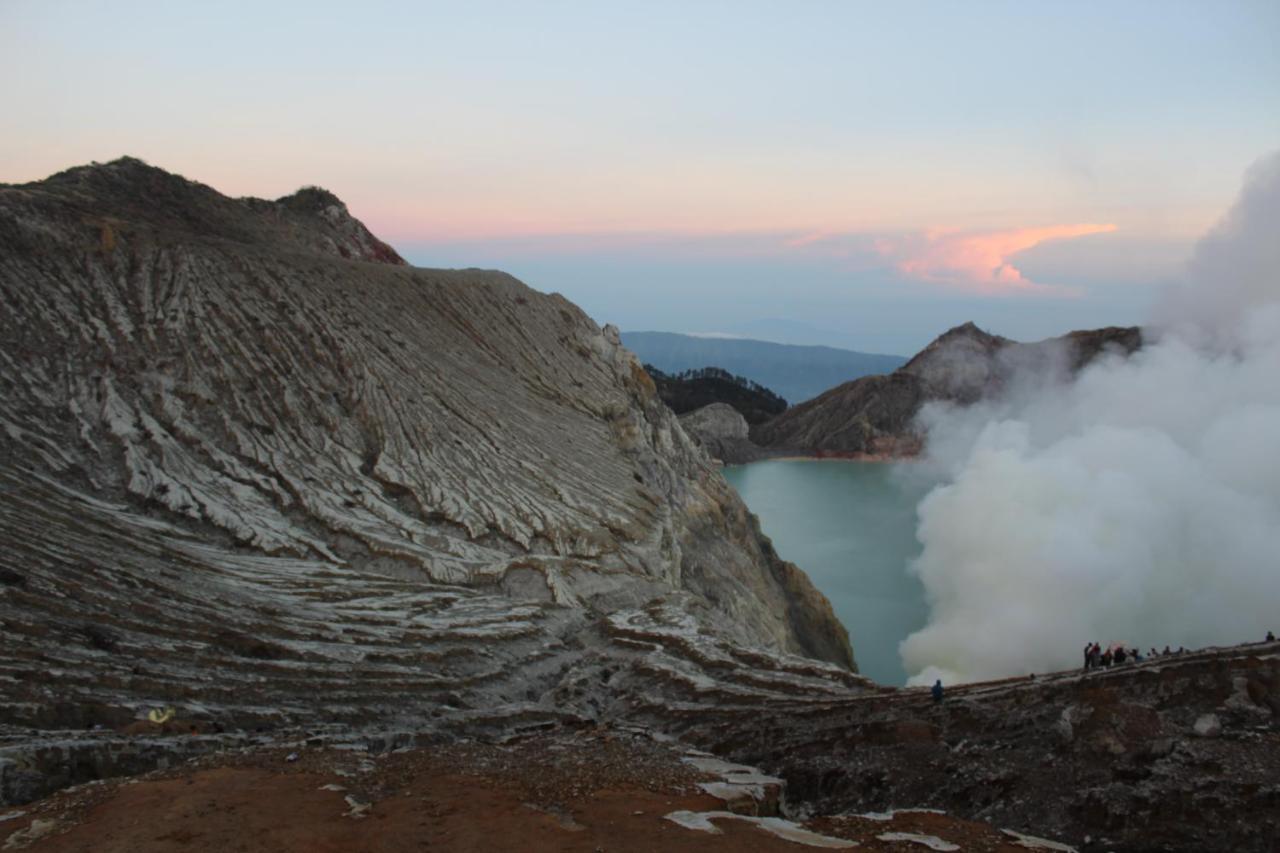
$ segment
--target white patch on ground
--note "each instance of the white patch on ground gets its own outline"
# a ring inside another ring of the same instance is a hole
[[[1002,833],[1014,839],[1014,845],[1030,849],[1057,851],[1061,853],[1077,853],[1076,848],[1062,843],[1039,838],[1008,829],[1001,829]]]
[[[350,809],[343,816],[359,819],[366,817],[368,812],[372,809],[372,803],[361,803],[349,794],[344,798]]]
[[[889,842],[901,841],[919,844],[941,853],[950,853],[961,849],[958,845],[943,840],[935,836],[898,832],[887,832],[877,836],[878,840]]]
[[[719,829],[712,824],[710,820],[711,816],[732,814],[727,812],[707,812],[697,813],[686,810],[681,810],[667,814],[664,818],[690,830],[707,832],[711,834],[721,834]]]
[[[877,821],[892,821],[896,815],[907,814],[945,814],[943,810],[924,808],[909,808],[907,809],[894,809],[884,812],[872,812],[853,815],[854,817]]]
[[[691,753],[681,758],[684,763],[689,764],[699,770],[724,776],[734,772],[748,772],[755,771],[752,767],[725,761],[708,754],[702,753],[695,754]]]
[[[698,787],[706,793],[722,801],[732,809],[734,804],[748,799],[756,804],[757,810],[770,801],[770,793],[779,796],[785,784],[782,779],[765,774],[757,768],[725,761],[703,753],[683,756],[681,760],[701,771],[720,776],[721,781],[701,782]]]
[[[27,828],[14,833],[6,840],[3,850],[22,849],[55,831],[61,825],[55,820],[46,820],[37,818],[33,820]]]
[[[766,792],[763,787],[756,785],[739,784],[730,782],[705,782],[697,784],[699,788],[709,795],[727,803],[745,798],[750,799],[758,803],[764,800]]]
[[[735,784],[782,784],[783,780],[763,773],[757,768],[751,766],[736,764],[712,757],[690,756],[685,756],[681,760],[701,771],[718,775],[727,782]]]
[[[746,816],[724,811],[696,812],[683,810],[666,814],[665,818],[687,829],[717,834],[722,833],[711,821],[716,820],[738,820],[747,822],[786,841],[824,849],[847,849],[859,846],[856,842],[811,832],[796,824],[779,818]]]

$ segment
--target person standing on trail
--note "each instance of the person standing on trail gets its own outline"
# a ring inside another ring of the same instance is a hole
[[[1090,669],[1092,665],[1092,650],[1093,648],[1092,643],[1087,643],[1083,650],[1084,660],[1084,668],[1086,671]]]
[[[1113,657],[1111,649],[1109,648],[1102,653],[1101,658],[1101,664],[1104,668],[1108,668],[1112,665]]]
[[[1114,654],[1114,662],[1118,665],[1125,663],[1126,659],[1126,651],[1122,644],[1116,648]]]
[[[944,691],[941,680],[937,679],[931,689],[932,696],[936,704],[940,704],[943,700],[944,696]]]

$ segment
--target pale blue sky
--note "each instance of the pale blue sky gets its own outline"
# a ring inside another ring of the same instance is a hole
[[[1280,143],[1280,2],[865,3],[187,3],[0,0],[0,181],[28,181],[73,164],[130,153],[233,194],[277,196],[309,182],[327,186],[416,263],[504,267],[540,289],[562,291],[600,319],[626,327],[718,332],[776,317],[820,327],[867,349],[908,353],[946,326],[971,318],[1017,338],[1056,333],[1074,325],[1140,321],[1151,291],[1234,195],[1247,165]],[[1013,235],[1082,225],[1115,229],[1002,255]]]

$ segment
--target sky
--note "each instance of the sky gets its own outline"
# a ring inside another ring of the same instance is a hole
[[[0,0],[0,183],[33,181],[72,165],[130,154],[233,195],[276,197],[313,183],[333,190],[372,229],[418,266],[503,268],[539,290],[563,292],[596,319],[625,329],[732,334],[909,355],[946,328],[969,320],[1011,338],[1036,339],[1083,327],[1143,322],[1161,286],[1178,275],[1196,240],[1232,203],[1248,166],[1280,145],[1280,4],[1273,2],[859,2],[209,3]]]

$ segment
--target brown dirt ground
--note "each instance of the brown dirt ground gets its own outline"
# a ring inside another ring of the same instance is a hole
[[[675,810],[706,811],[724,809],[723,803],[698,791],[696,782],[707,777],[680,763],[676,749],[624,735],[588,733],[566,738],[537,738],[506,746],[455,744],[373,756],[344,749],[299,749],[293,762],[285,750],[262,750],[202,758],[187,765],[133,779],[100,782],[68,790],[0,816],[0,850],[24,849],[54,853],[173,853],[177,851],[313,851],[317,853],[368,851],[635,851],[800,851],[816,849],[777,838],[744,821],[718,820],[719,836],[686,829],[662,817]],[[818,818],[806,824],[814,831],[859,841],[862,850],[928,850],[916,843],[878,841],[875,836],[890,831],[935,835],[971,851],[1021,851],[989,826],[926,813],[907,813],[889,822],[850,817]],[[32,839],[28,828],[37,820],[50,829]],[[348,799],[370,806],[363,816],[354,816]]]

